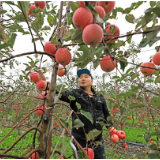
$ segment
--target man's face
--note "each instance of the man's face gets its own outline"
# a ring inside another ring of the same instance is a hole
[[[81,76],[79,78],[79,85],[83,87],[91,86],[93,82],[93,80],[90,75],[83,73],[85,74],[81,74]]]

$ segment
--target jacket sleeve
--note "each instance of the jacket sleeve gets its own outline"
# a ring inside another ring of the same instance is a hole
[[[113,127],[114,126],[111,120],[106,120],[109,118],[107,117],[111,117],[110,116],[106,102],[103,96],[103,104],[102,104],[104,116],[106,121],[106,126],[107,130],[109,127]]]
[[[61,95],[59,99],[59,100],[67,102],[68,103],[73,102],[77,101],[76,100],[75,94],[76,95],[74,90],[70,91],[68,90],[60,93]],[[75,98],[73,101],[72,101],[67,97],[71,96]],[[57,90],[56,93],[57,94],[58,94]]]

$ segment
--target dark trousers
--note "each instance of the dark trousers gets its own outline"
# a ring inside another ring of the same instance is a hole
[[[102,139],[100,140],[102,143],[102,145],[98,145],[94,150],[94,159],[106,159],[105,153],[103,140]],[[85,140],[77,139],[76,139],[78,142],[82,147],[83,148],[87,147],[86,146],[86,141]],[[77,152],[79,149],[73,140],[73,144],[76,146]],[[90,142],[88,148],[92,148],[92,146],[90,144]],[[74,149],[73,152],[74,154]],[[74,157],[75,159],[75,154]]]

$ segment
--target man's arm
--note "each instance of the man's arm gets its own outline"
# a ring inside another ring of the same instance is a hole
[[[59,93],[61,94],[59,100],[67,102],[68,103],[77,101],[76,100],[76,96],[74,95],[76,95],[74,90],[70,91],[69,90]],[[75,100],[72,100],[72,101],[67,97],[71,96],[75,98]],[[58,91],[56,91],[56,94],[58,94]]]

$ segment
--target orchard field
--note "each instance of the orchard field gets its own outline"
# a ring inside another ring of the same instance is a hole
[[[26,1],[0,1],[0,118],[0,158],[29,159],[39,158],[48,159],[73,159],[73,140],[79,148],[78,158],[92,158],[78,143],[71,134],[71,128],[83,128],[84,124],[77,118],[72,124],[72,114],[81,114],[86,117],[89,121],[93,120],[91,114],[82,110],[80,103],[75,103],[80,112],[75,112],[70,108],[70,104],[76,99],[72,96],[68,97],[70,103],[61,102],[58,98],[63,91],[75,89],[79,87],[76,71],[81,68],[87,68],[98,73],[94,77],[94,81],[96,85],[93,86],[97,93],[102,93],[106,101],[111,116],[104,121],[112,120],[115,128],[115,134],[105,127],[105,123],[99,122],[103,127],[103,136],[105,147],[106,159],[127,159],[131,158],[136,159],[159,159],[160,157],[160,90],[160,47],[159,43],[160,19],[160,1],[139,1],[131,3],[128,7],[117,7],[115,1],[38,1],[32,2]],[[135,28],[126,30],[126,33],[121,34],[121,28],[113,23],[120,15],[125,17],[125,25],[132,24]],[[139,58],[142,49],[155,46],[147,61],[145,55],[142,61]],[[86,134],[87,142],[91,141],[101,133],[95,129]],[[136,10],[147,3],[149,7],[145,9],[145,13],[140,13],[139,17],[135,17]],[[126,135],[124,138],[120,138],[117,131],[124,131]],[[24,46],[32,46],[32,51],[23,50]],[[144,147],[133,149],[131,144],[135,144]],[[133,40],[133,36],[142,35],[141,39],[137,38],[136,42]],[[28,36],[30,39],[30,43],[24,43]],[[19,53],[18,48],[24,51]],[[119,138],[112,138],[113,135]]]

